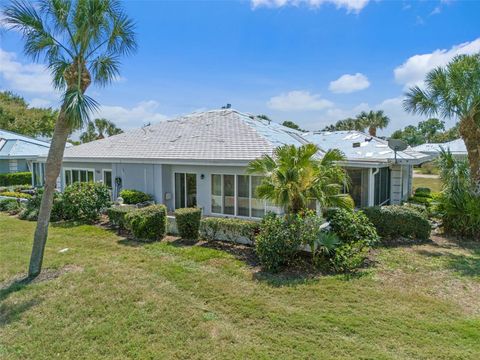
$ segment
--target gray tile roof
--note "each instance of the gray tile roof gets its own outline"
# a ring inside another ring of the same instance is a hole
[[[249,161],[265,154],[271,154],[276,147],[286,144],[291,144],[299,146],[306,142],[299,132],[275,123],[231,109],[195,113],[159,123],[139,129],[128,131],[122,134],[66,149],[64,159],[72,161],[79,158],[104,159],[195,160],[214,160],[218,161],[239,160]]]
[[[450,150],[452,154],[462,155],[466,155],[467,151],[466,146],[463,139],[457,139],[452,141],[444,143],[428,143],[417,146],[413,148],[416,151],[429,154],[439,154],[442,148],[446,150]]]
[[[341,150],[350,161],[387,162],[394,159],[394,151],[388,147],[388,142],[379,138],[373,137],[362,132],[353,130],[351,131],[335,131],[331,132],[325,131],[307,133],[303,135],[305,139],[317,145],[324,151],[334,148]],[[429,157],[408,147],[405,151],[401,151],[397,152],[397,160],[409,160],[415,162],[420,161]]]

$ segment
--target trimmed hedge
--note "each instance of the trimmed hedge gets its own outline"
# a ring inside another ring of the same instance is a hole
[[[419,187],[418,189],[417,187],[414,193],[415,196],[426,197],[430,197],[432,194],[431,189],[426,187]]]
[[[219,236],[223,236],[226,240],[236,242],[239,237],[246,237],[251,243],[255,243],[255,237],[258,233],[260,228],[260,223],[252,220],[246,220],[235,218],[227,218],[207,217],[200,220],[200,236],[208,240],[218,240]]]
[[[201,209],[197,208],[182,208],[180,209],[176,209],[174,213],[176,221],[178,231],[181,238],[186,239],[190,239],[194,240],[198,239],[199,235],[199,231],[201,218]]]
[[[27,199],[31,199],[32,197],[32,195],[24,193],[11,191],[6,191],[1,193],[0,192],[0,196],[11,197],[16,198]]]
[[[144,193],[144,192],[133,189],[124,189],[119,194],[121,198],[123,198],[125,204],[137,204],[153,200],[153,199],[152,195]]]
[[[0,186],[6,186],[21,185],[28,184],[32,183],[32,173],[30,172],[19,172],[15,173],[12,173],[0,174]]]
[[[396,205],[389,205],[391,206],[373,207],[367,208],[363,210],[366,215],[375,226],[379,235],[384,238],[391,239],[401,237],[424,240],[429,238],[431,230],[431,226],[426,216],[416,210],[406,206]]]
[[[165,236],[167,227],[167,208],[163,205],[153,205],[144,208],[136,209],[127,213],[125,216],[125,220],[128,230],[130,230],[136,239],[146,241],[151,241],[160,240]]]
[[[109,218],[110,223],[115,226],[116,226],[121,229],[126,229],[126,215],[131,212],[135,210],[135,208],[128,206],[115,206],[108,209],[107,210],[107,214]]]

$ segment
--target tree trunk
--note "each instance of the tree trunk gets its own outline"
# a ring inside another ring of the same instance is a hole
[[[30,261],[28,277],[35,277],[40,273],[42,265],[44,251],[47,239],[49,222],[53,203],[53,198],[56,187],[56,182],[61,169],[64,151],[67,139],[70,133],[70,128],[66,120],[64,109],[62,108],[57,119],[53,136],[47,159],[45,171],[45,178],[44,191],[39,211]]]
[[[376,137],[376,127],[370,126],[369,129],[369,135],[373,137]]]
[[[460,121],[459,131],[465,143],[467,150],[468,154],[468,158],[472,180],[479,186],[480,182],[480,128],[475,122],[474,118],[465,118]]]

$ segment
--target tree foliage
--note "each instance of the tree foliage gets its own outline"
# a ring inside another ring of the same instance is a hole
[[[5,91],[0,93],[0,128],[6,130],[33,137],[43,136],[50,137],[52,136],[56,119],[59,112],[51,108],[42,108],[30,107],[26,101],[21,97],[9,91]]]
[[[411,146],[415,146],[426,143],[442,143],[454,140],[460,137],[458,130],[458,125],[455,126],[445,131],[445,122],[436,118],[431,118],[427,120],[419,122],[418,126],[411,125],[407,126],[402,130],[398,130],[393,133],[391,137],[397,139],[401,139],[408,143]]]
[[[424,89],[417,86],[410,88],[406,95],[404,106],[406,110],[412,113],[428,116],[438,116],[442,118],[448,118],[459,119],[459,132],[467,147],[471,177],[480,183],[480,54],[474,55],[459,55],[444,67],[437,67],[426,75]]]
[[[315,144],[308,144],[298,147],[291,145],[285,145],[276,149],[273,156],[267,155],[259,159],[254,160],[248,165],[247,172],[251,174],[260,174],[265,177],[257,188],[257,196],[266,199],[283,208],[289,213],[297,213],[308,208],[309,202],[315,199],[323,207],[337,206],[347,208],[352,207],[352,200],[349,196],[342,193],[344,185],[348,183],[348,176],[345,170],[336,162],[345,160],[344,155],[337,149],[327,151],[321,159],[317,158],[319,149]]]
[[[349,118],[342,120],[337,121],[335,124],[327,126],[323,129],[326,131],[343,131],[354,130],[364,132],[367,127],[371,136],[376,136],[377,129],[382,129],[388,126],[390,121],[389,117],[385,115],[384,111],[381,110],[375,111],[372,110],[368,112],[362,112],[354,118]]]
[[[282,123],[283,126],[296,130],[301,131],[306,131],[299,127],[299,125],[292,121],[287,120]]]
[[[122,133],[123,133],[123,130],[119,128],[112,122],[106,119],[102,118],[98,118],[91,121],[89,121],[86,127],[86,131],[80,135],[80,139],[82,143],[85,143],[101,139]]]

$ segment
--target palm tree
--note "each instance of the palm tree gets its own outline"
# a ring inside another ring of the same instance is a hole
[[[346,119],[337,121],[334,125],[330,125],[324,128],[324,131],[346,131],[351,130],[364,131],[366,126],[362,120],[357,118],[348,118]]]
[[[372,111],[367,112],[363,111],[357,116],[357,120],[361,122],[364,126],[364,128],[368,126],[369,135],[377,137],[377,129],[383,129],[387,127],[390,121],[389,117],[385,115],[384,110]]]
[[[111,136],[123,133],[123,131],[119,128],[112,122],[106,119],[102,118],[97,118],[92,121],[88,121],[87,130],[80,135],[80,140],[85,143]]]
[[[405,109],[411,113],[424,115],[458,119],[459,123],[459,132],[465,143],[467,150],[471,176],[472,180],[480,184],[480,54],[474,55],[460,55],[456,57],[445,67],[438,67],[427,74],[425,80],[425,88],[423,89],[417,86],[410,88],[404,102]]]
[[[47,237],[49,222],[56,182],[60,172],[66,141],[72,131],[81,128],[88,119],[91,112],[97,108],[97,103],[84,93],[92,82],[101,86],[109,84],[119,73],[119,57],[135,51],[136,45],[133,21],[123,11],[118,0],[40,0],[36,1],[14,0],[4,9],[4,20],[9,26],[22,34],[24,42],[24,53],[36,61],[43,58],[52,75],[54,87],[63,93],[60,111],[56,123],[46,164],[45,186],[37,222],[29,268],[29,277],[34,277],[40,274]]]
[[[321,159],[316,158],[320,148],[313,144],[306,144],[297,148],[293,145],[285,145],[276,149],[273,156],[266,155],[250,162],[247,168],[247,174],[259,174],[265,176],[256,191],[259,197],[271,201],[276,205],[284,208],[287,213],[297,213],[307,208],[310,201],[314,199],[318,200],[322,208],[335,206],[346,208],[352,208],[352,201],[349,195],[342,194],[343,187],[348,181],[348,176],[343,168],[339,166],[336,162],[345,160],[344,155],[337,149],[327,151]]]

